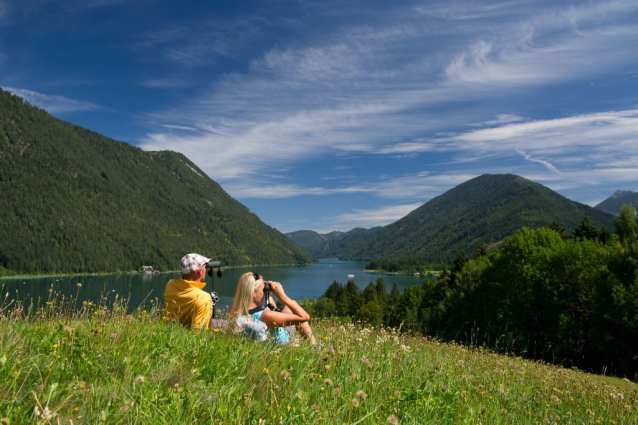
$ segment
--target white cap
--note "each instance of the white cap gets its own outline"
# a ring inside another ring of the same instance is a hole
[[[202,266],[210,261],[210,258],[208,258],[196,253],[191,253],[186,255],[181,259],[180,264],[180,268],[181,272],[185,275],[198,271]]]

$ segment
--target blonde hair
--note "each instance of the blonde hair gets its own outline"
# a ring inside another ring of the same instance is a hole
[[[234,300],[230,310],[231,316],[236,317],[242,315],[248,315],[251,304],[252,306],[254,292],[258,289],[260,284],[263,280],[263,278],[255,279],[255,274],[252,272],[246,272],[239,279]]]

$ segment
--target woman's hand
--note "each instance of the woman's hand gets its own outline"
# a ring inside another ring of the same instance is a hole
[[[271,293],[277,297],[282,302],[286,305],[288,311],[280,312],[265,309],[261,316],[261,320],[271,329],[278,327],[307,322],[310,318],[307,312],[295,301],[288,297],[285,293],[282,285],[280,282],[268,281],[271,289]]]
[[[283,287],[280,282],[269,281],[269,286],[270,284],[272,294],[276,296],[277,298],[283,302],[285,302],[285,298],[287,298],[287,297],[284,291]]]

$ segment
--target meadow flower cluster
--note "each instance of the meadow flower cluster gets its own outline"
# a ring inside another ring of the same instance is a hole
[[[466,423],[637,423],[638,394],[635,382],[598,376],[514,357],[499,355],[480,348],[445,343],[413,334],[401,334],[393,329],[372,327],[337,319],[324,319],[313,322],[313,328],[323,344],[320,351],[306,343],[280,348],[255,342],[226,333],[190,331],[165,318],[157,300],[130,312],[125,302],[98,300],[70,308],[74,301],[53,296],[42,306],[0,305],[0,419],[6,423],[195,423],[357,423],[361,424]]]

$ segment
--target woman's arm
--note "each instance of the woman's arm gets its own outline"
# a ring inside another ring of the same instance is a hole
[[[271,329],[275,327],[282,327],[306,322],[311,318],[308,314],[298,303],[287,296],[284,291],[282,285],[278,282],[270,282],[272,293],[283,303],[290,309],[291,313],[286,313],[267,310],[264,311],[261,316],[261,320]]]

